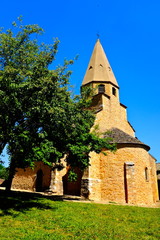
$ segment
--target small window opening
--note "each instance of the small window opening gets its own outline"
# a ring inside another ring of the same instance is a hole
[[[89,70],[93,68],[91,65],[89,68]]]
[[[146,166],[145,171],[145,180],[148,181],[149,181],[149,177],[148,168]]]
[[[112,87],[112,93],[115,97],[116,95],[116,88]]]
[[[102,84],[98,86],[98,93],[104,93],[105,91],[105,85]]]

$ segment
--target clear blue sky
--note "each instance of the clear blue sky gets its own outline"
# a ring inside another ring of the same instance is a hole
[[[130,122],[136,130],[136,136],[143,142],[147,144],[151,147],[151,154],[160,162],[160,91],[159,93],[160,82],[160,0],[150,0],[120,0],[83,0],[79,1],[71,0],[66,1],[62,0],[57,1],[51,0],[23,0],[7,1],[1,1],[0,27],[10,28],[11,24],[19,16],[23,14],[24,24],[38,24],[45,29],[45,33],[40,39],[46,43],[51,43],[54,37],[58,37],[60,41],[59,50],[55,64],[62,64],[64,58],[72,59],[79,53],[79,58],[71,69],[73,72],[71,79],[71,83],[75,88],[75,92],[78,93],[84,75],[87,67],[90,56],[97,38],[97,33],[100,34],[100,39],[107,56],[114,72],[120,87],[120,98],[122,103],[128,106],[128,118]]]

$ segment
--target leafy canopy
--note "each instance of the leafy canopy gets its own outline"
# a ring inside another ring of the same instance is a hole
[[[10,156],[10,168],[14,176],[15,167],[23,167],[34,166],[34,161],[42,161],[46,164],[50,165],[54,162],[57,167],[61,167],[61,159],[65,156],[66,162],[73,168],[78,167],[82,170],[89,166],[89,155],[90,151],[100,152],[103,147],[115,151],[115,145],[109,143],[111,139],[104,139],[100,138],[95,134],[90,132],[91,127],[93,126],[95,117],[93,113],[89,108],[91,101],[88,97],[88,90],[83,92],[80,96],[72,97],[72,93],[70,90],[69,78],[72,71],[68,71],[68,66],[75,62],[72,60],[65,60],[63,66],[59,67],[54,70],[49,70],[49,66],[55,59],[59,41],[56,39],[52,45],[40,44],[34,38],[43,33],[43,29],[36,25],[22,25],[21,18],[19,23],[13,23],[13,30],[10,29],[5,32],[1,29],[0,36],[0,129],[0,153],[6,144],[8,144],[8,152]]]
[[[7,179],[8,177],[8,168],[5,168],[0,162],[0,178],[3,179]]]

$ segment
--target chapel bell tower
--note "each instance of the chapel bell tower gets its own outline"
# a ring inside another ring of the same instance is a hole
[[[115,77],[108,60],[101,44],[99,38],[96,43],[90,59],[89,64],[82,83],[82,87],[87,86],[89,86],[95,89],[95,94],[103,93],[111,97],[117,98],[118,102],[119,100],[119,87]]]

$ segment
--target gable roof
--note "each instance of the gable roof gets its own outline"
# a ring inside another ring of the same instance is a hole
[[[83,80],[82,85],[85,85],[91,82],[109,82],[113,84],[115,86],[119,87],[113,72],[111,68],[108,60],[101,44],[99,40],[100,39],[98,39],[94,47],[87,70]]]

